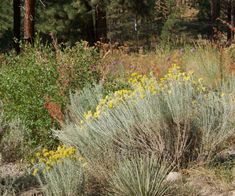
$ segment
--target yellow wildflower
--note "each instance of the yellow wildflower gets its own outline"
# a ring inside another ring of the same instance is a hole
[[[38,167],[37,169],[36,167],[33,171],[32,175],[35,176],[36,176],[39,171]]]
[[[91,119],[93,115],[91,111],[88,111],[88,112],[84,114],[84,118],[87,120]]]

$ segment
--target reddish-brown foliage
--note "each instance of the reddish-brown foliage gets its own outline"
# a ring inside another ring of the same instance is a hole
[[[45,102],[44,106],[47,110],[52,118],[53,119],[58,123],[61,128],[64,121],[64,114],[62,113],[61,106],[57,103],[50,101],[50,99],[48,98],[46,98],[46,102]]]

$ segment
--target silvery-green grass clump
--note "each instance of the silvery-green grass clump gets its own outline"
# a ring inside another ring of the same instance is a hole
[[[19,159],[23,157],[24,156],[24,152],[26,148],[24,146],[24,140],[26,132],[26,130],[21,120],[17,118],[7,123],[6,122],[4,118],[3,104],[2,104],[0,100],[0,163],[3,162],[11,162]]]
[[[206,95],[198,97],[199,101],[198,110],[199,115],[197,117],[197,123],[199,127],[200,131],[202,135],[200,145],[200,155],[204,156],[208,158],[212,158],[211,156],[214,154],[216,149],[225,141],[229,138],[234,135],[235,131],[235,101],[233,96],[227,94],[211,92]]]
[[[55,164],[54,166],[46,171],[37,174],[37,177],[42,188],[46,196],[72,196],[76,195],[79,196],[84,194],[84,177],[83,166],[77,161],[66,159],[63,162]]]
[[[64,128],[63,132],[57,132],[60,139],[64,142],[77,146],[79,151],[89,160],[97,156],[102,158],[102,154],[108,150],[111,153],[116,153],[111,151],[121,151],[121,153],[129,153],[135,151],[143,153],[153,151],[162,154],[169,154],[179,156],[177,157],[169,157],[176,161],[181,157],[186,147],[187,138],[190,131],[189,126],[192,116],[191,111],[192,101],[194,94],[192,85],[174,85],[170,84],[170,88],[167,93],[163,92],[159,94],[152,94],[146,90],[144,98],[137,96],[133,99],[123,101],[117,106],[111,109],[105,110],[99,118],[100,119],[88,120],[82,119],[85,123],[81,125],[71,122],[66,126]],[[73,108],[74,111],[79,111],[80,109]],[[183,128],[180,123],[186,123]],[[178,99],[172,99],[175,95]],[[174,148],[176,144],[178,148]]]
[[[13,182],[11,181],[5,180],[4,184],[3,185],[1,181],[0,184],[0,195],[3,196],[13,196],[17,195],[14,187],[13,186]]]
[[[70,107],[69,105],[70,113],[70,118],[72,118],[72,120],[78,120],[82,119],[85,112],[89,110],[93,110],[98,104],[99,100],[102,98],[103,94],[103,86],[101,85],[97,85],[93,87],[92,86],[88,86],[80,91],[76,91],[74,94],[70,93]],[[76,110],[72,109],[75,108],[76,108]]]
[[[21,159],[26,156],[24,153],[27,152],[27,148],[24,145],[24,141],[26,133],[26,130],[21,120],[17,119],[15,119],[7,124],[7,127],[5,124],[2,128],[2,138],[0,135],[0,152],[2,157],[2,161],[5,162],[13,162],[17,160]],[[0,134],[1,136],[1,132]]]
[[[110,195],[131,196],[139,195],[140,196],[152,196],[156,195],[161,196],[169,194],[171,187],[169,182],[166,182],[165,178],[170,170],[170,167],[166,165],[158,159],[152,155],[146,156],[147,155],[140,157],[136,157],[133,159],[125,159],[120,162],[117,168],[114,173],[111,177],[110,184]]]
[[[94,116],[96,109],[92,112],[88,113],[90,118],[86,118],[86,114],[79,104],[74,105],[70,108],[73,114],[77,114],[77,120],[67,122],[62,131],[55,131],[55,135],[63,142],[77,147],[78,150],[87,161],[91,172],[97,179],[101,176],[108,181],[113,173],[113,171],[117,171],[121,164],[119,163],[120,157],[127,157],[134,161],[137,155],[152,154],[158,154],[159,157],[163,157],[168,163],[179,168],[186,167],[190,161],[195,161],[202,157],[202,161],[208,161],[215,155],[226,140],[235,133],[234,126],[235,121],[234,92],[230,79],[217,89],[205,88],[202,84],[202,80],[197,78],[191,73],[189,74],[181,72],[178,68],[174,68],[160,82],[152,77],[138,76],[131,92],[127,91],[127,94],[120,100],[112,100],[115,104],[114,106],[108,102],[109,106],[105,106],[105,109],[100,113],[98,117]],[[102,101],[95,92],[96,86],[88,94],[93,99]],[[73,103],[73,99],[79,100],[79,97],[86,97],[86,89],[81,94],[71,97]],[[135,182],[128,184],[132,187],[136,186]],[[115,93],[109,96],[115,97]]]

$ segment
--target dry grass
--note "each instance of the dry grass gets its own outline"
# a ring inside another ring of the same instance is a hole
[[[143,74],[147,74],[151,72],[157,77],[164,75],[168,69],[172,64],[182,64],[182,57],[183,53],[179,50],[173,50],[159,49],[155,52],[149,52],[145,54],[143,53],[128,53],[128,49],[124,47],[115,47],[104,45],[106,46],[101,46],[101,59],[99,63],[99,67],[102,75],[102,80],[106,80],[109,76],[120,77],[125,77],[131,73],[136,72]]]
[[[196,168],[193,168],[189,170],[188,171],[189,176],[188,183],[192,186],[198,190],[198,194],[201,195],[209,196],[212,195],[218,195],[222,194],[225,195],[227,194],[235,188],[231,183],[227,182],[226,178],[223,176],[217,173],[216,170],[204,167],[200,167]]]
[[[108,77],[127,77],[130,73],[137,72],[143,74],[147,74],[151,72],[158,78],[164,75],[168,69],[172,64],[176,64],[180,65],[183,69],[187,70],[191,70],[195,72],[198,77],[203,78],[208,86],[213,87],[221,83],[221,79],[223,79],[228,73],[235,72],[235,66],[234,62],[235,58],[235,47],[233,46],[226,48],[221,48],[214,44],[207,42],[203,42],[205,43],[196,44],[192,47],[193,46],[186,47],[179,49],[171,49],[170,46],[159,47],[153,52],[143,53],[145,52],[133,53],[128,52],[128,47],[119,47],[115,45],[103,44],[105,45],[100,44],[99,49],[101,52],[101,59],[99,63],[99,69],[101,73],[103,81],[106,81]]]

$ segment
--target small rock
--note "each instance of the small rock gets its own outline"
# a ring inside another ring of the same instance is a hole
[[[183,177],[181,173],[177,172],[171,172],[167,175],[166,180],[168,182],[173,182],[182,181]]]
[[[228,193],[228,196],[235,196],[235,190],[231,191]]]

